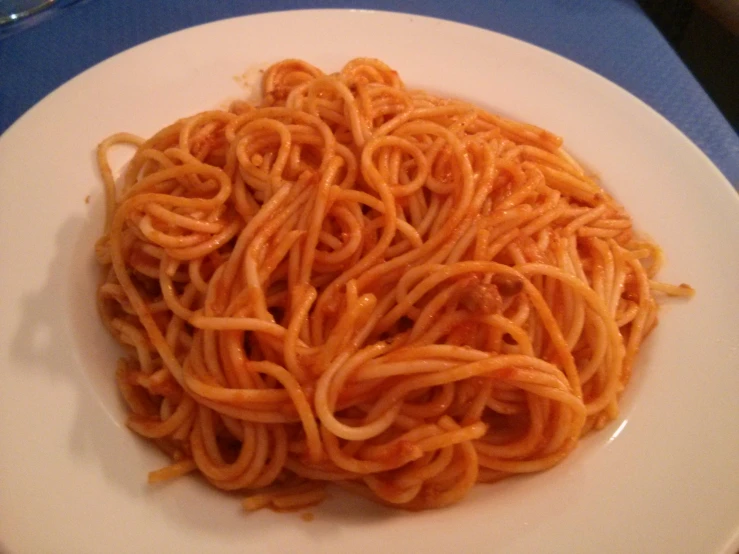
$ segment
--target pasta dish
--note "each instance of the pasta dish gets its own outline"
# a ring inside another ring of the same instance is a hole
[[[548,469],[570,454],[583,436],[615,419],[642,343],[656,324],[660,296],[690,296],[692,289],[655,280],[663,260],[659,246],[635,233],[629,214],[563,149],[560,137],[533,125],[506,119],[468,103],[405,87],[397,72],[376,59],[354,59],[332,75],[300,60],[283,60],[264,71],[262,98],[256,106],[238,100],[229,109],[207,111],[180,119],[146,140],[122,132],[104,140],[97,151],[107,195],[106,227],[95,249],[104,273],[97,299],[104,324],[124,349],[115,377],[129,412],[127,426],[165,451],[172,463],[148,476],[155,483],[195,471],[218,489],[243,492],[245,508],[299,509],[322,501],[329,482],[385,504],[413,510],[442,507],[461,500],[475,484]],[[124,143],[136,150],[117,184],[108,162],[108,150]]]

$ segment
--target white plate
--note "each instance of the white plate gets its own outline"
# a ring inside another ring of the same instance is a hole
[[[110,59],[65,84],[26,114],[0,140],[0,540],[10,552],[220,552],[466,552],[734,552],[739,542],[739,198],[709,160],[669,123],[623,90],[579,66],[533,46],[477,28],[417,16],[353,11],[315,11],[267,14],[216,22],[157,39]],[[242,513],[237,498],[219,493],[193,478],[184,478],[164,487],[148,488],[145,473],[163,463],[163,456],[126,430],[112,377],[117,350],[99,325],[93,302],[95,272],[91,249],[102,223],[102,191],[92,161],[96,142],[119,129],[146,135],[179,117],[245,94],[234,77],[281,58],[299,56],[331,71],[358,54],[379,57],[397,69],[408,84],[466,98],[562,134],[570,150],[600,173],[605,185],[628,207],[638,225],[665,247],[668,262],[663,279],[693,284],[699,293],[690,302],[674,302],[662,312],[661,322],[639,360],[635,380],[624,398],[622,416],[602,432],[586,438],[573,455],[549,472],[478,488],[462,504],[440,511],[413,514],[388,510],[340,495],[315,510],[315,522],[303,522],[298,514]]]

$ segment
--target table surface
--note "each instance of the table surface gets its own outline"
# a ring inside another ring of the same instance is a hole
[[[600,74],[631,92],[664,116],[692,140],[714,163],[735,187],[739,187],[739,137],[659,32],[633,0],[475,0],[463,2],[436,0],[237,0],[226,2],[205,2],[190,0],[83,0],[45,15],[39,23],[0,38],[0,134],[37,102],[69,79],[97,63],[126,49],[153,38],[191,26],[225,18],[263,12],[304,8],[359,8],[397,11],[427,15],[479,26],[527,41],[564,56]]]

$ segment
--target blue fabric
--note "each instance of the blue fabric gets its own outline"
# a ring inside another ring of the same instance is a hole
[[[709,156],[735,187],[739,186],[739,137],[661,35],[633,0],[476,0],[461,2],[441,0],[243,0],[206,2],[198,0],[87,0],[63,9],[34,26],[0,40],[0,133],[7,128],[35,103],[63,83],[94,64],[139,43],[183,28],[224,18],[262,12],[292,9],[337,7],[377,9],[415,13],[468,23],[503,33],[543,47],[584,65],[623,87],[658,111],[679,128]]]

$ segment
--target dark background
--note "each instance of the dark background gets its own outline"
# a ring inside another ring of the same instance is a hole
[[[641,6],[659,29],[729,121],[735,130],[739,133],[739,0],[638,0]]]

